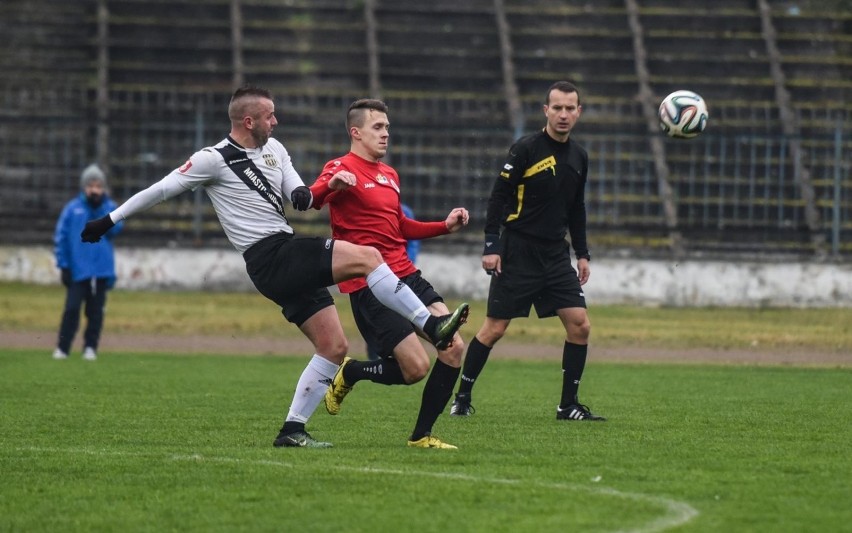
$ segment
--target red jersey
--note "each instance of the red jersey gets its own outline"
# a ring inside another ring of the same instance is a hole
[[[392,271],[400,277],[414,273],[417,269],[408,257],[406,251],[407,240],[428,238],[450,233],[444,222],[421,222],[405,217],[401,208],[399,176],[392,167],[381,162],[370,162],[349,151],[345,156],[329,161],[315,182],[310,188],[313,195],[313,208],[318,209],[328,204],[333,238],[344,240],[355,244],[372,246],[378,250]],[[348,171],[356,176],[357,184],[343,191],[329,190],[328,183],[332,176],[342,170]],[[365,278],[357,278],[339,283],[341,293],[352,293],[367,286]]]

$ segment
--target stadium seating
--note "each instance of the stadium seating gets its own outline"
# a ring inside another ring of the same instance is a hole
[[[765,242],[781,248],[807,250],[801,197],[787,140],[780,138],[781,120],[758,6],[752,0],[637,0],[652,90],[659,99],[672,90],[687,88],[701,93],[710,104],[710,130],[693,142],[664,142],[681,225],[691,250],[720,250],[736,235],[744,248]],[[389,158],[405,179],[404,198],[422,218],[438,218],[449,206],[464,203],[480,223],[496,168],[513,137],[505,94],[495,6],[492,0],[375,0],[381,95],[391,106],[394,143]],[[573,79],[583,91],[584,116],[575,133],[593,156],[587,208],[597,241],[613,247],[665,250],[668,244],[645,123],[637,100],[638,80],[627,8],[623,0],[504,0],[513,67],[528,132],[541,127],[543,90],[555,79]],[[220,139],[228,124],[223,112],[235,80],[230,0],[109,0],[109,150],[113,195],[123,199],[179,165],[189,152]],[[0,233],[6,242],[34,240],[11,230],[16,218],[34,209],[54,214],[77,188],[76,172],[95,157],[97,65],[97,0],[34,0],[0,4],[0,65],[5,73],[0,82],[0,202]],[[243,81],[272,88],[277,100],[279,130],[306,180],[310,182],[324,161],[348,147],[341,119],[347,104],[370,91],[364,3],[347,0],[253,0],[240,2]],[[836,151],[851,148],[852,15],[840,0],[832,12],[817,1],[770,3],[781,65],[800,128],[800,142],[826,231],[838,208],[843,236],[852,237],[852,182]],[[188,195],[136,222],[125,237],[127,243],[223,244],[208,201]],[[321,214],[299,219],[307,232],[325,225]],[[35,229],[36,240],[49,239],[52,220]],[[449,240],[477,240],[476,232],[462,232]],[[43,125],[23,139],[20,130]]]

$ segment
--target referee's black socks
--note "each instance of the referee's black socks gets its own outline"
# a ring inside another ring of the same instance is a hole
[[[475,380],[477,379],[485,365],[492,349],[482,343],[475,336],[470,342],[466,353],[459,387],[458,394],[470,397]]]
[[[584,369],[587,357],[588,346],[565,342],[563,350],[562,366],[563,372],[563,383],[560,407],[564,408],[570,405],[578,403],[578,390],[580,382]]]

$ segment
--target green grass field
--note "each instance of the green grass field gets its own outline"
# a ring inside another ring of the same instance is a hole
[[[434,433],[461,448],[456,451],[410,449],[404,446],[416,416],[423,384],[392,388],[362,382],[347,398],[340,416],[330,417],[321,407],[307,427],[317,438],[335,443],[331,450],[276,449],[271,446],[307,358],[299,353],[288,357],[154,354],[128,348],[87,364],[76,354],[66,361],[52,361],[50,350],[0,348],[0,531],[355,531],[489,532],[588,531],[852,531],[852,453],[852,368],[641,363],[603,363],[591,358],[583,381],[582,399],[610,420],[604,423],[557,422],[554,414],[562,380],[557,361],[496,359],[488,364],[475,392],[476,415],[465,420],[441,416]],[[758,345],[765,349],[852,353],[852,309],[643,309],[624,306],[592,307],[595,345],[723,350]],[[145,293],[114,291],[110,296],[105,336],[121,333],[285,337],[300,336],[265,299],[253,294]],[[53,338],[63,297],[62,288],[0,283],[0,331],[27,331],[37,338]],[[559,321],[518,320],[509,333],[513,342],[562,343]],[[341,300],[340,313],[351,340],[356,338],[347,303]],[[466,336],[472,334],[485,308],[475,301]]]
[[[592,343],[599,347],[633,346],[694,349],[751,349],[791,351],[800,350],[852,354],[852,308],[789,309],[759,308],[646,308],[621,305],[591,306],[589,312],[592,323]],[[301,337],[301,332],[284,322],[277,307],[257,293],[136,292],[118,290],[109,292],[105,333],[128,333],[174,335],[195,334],[232,336]],[[56,333],[65,294],[61,287],[0,282],[0,329],[21,330]],[[524,343],[560,344],[565,336],[559,320],[515,319],[506,341]],[[349,339],[358,337],[347,298],[338,298],[338,310]],[[485,314],[484,302],[471,302],[471,320],[464,330],[466,338],[474,334]]]
[[[275,449],[271,445],[306,359],[301,357],[190,356],[123,354],[88,363],[76,358],[56,363],[39,350],[2,350],[0,358],[0,531],[578,531],[848,531],[852,525],[852,460],[848,451],[852,432],[852,373],[849,369],[603,364],[590,364],[584,380],[585,400],[611,419],[605,423],[556,422],[554,415],[561,377],[554,362],[497,360],[489,364],[475,393],[476,414],[467,420],[441,416],[434,433],[461,447],[456,451],[410,449],[404,445],[415,418],[422,386],[396,387],[359,383],[336,418],[319,411],[308,426],[317,437],[335,442],[333,449]]]

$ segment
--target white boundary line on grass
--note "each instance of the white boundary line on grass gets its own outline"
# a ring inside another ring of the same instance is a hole
[[[353,467],[337,465],[326,465],[322,468],[334,470],[367,474],[428,477],[480,483],[511,485],[528,485],[548,489],[570,491],[582,491],[646,503],[664,508],[664,515],[647,523],[628,530],[619,530],[634,533],[656,533],[685,524],[700,514],[698,511],[687,503],[664,497],[640,493],[626,492],[607,487],[593,487],[577,484],[535,481],[531,480],[483,477],[466,474],[378,468],[370,467]],[[190,455],[168,455],[164,458],[175,461],[183,461],[258,465],[295,469],[306,466],[301,464],[269,460],[258,460],[227,457],[203,456],[199,454]],[[42,453],[67,453],[97,456],[126,456],[159,458],[157,454],[142,452],[130,452],[76,448],[27,447],[18,450]]]

